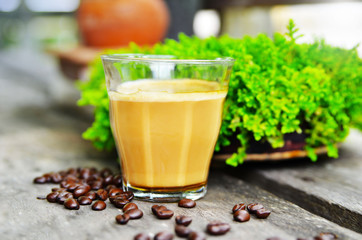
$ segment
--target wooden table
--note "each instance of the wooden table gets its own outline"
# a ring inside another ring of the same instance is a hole
[[[156,233],[163,230],[174,231],[174,217],[170,220],[157,220],[150,211],[151,203],[135,201],[144,212],[144,217],[140,220],[134,220],[125,225],[116,224],[114,218],[121,211],[109,204],[106,210],[99,212],[92,211],[89,206],[84,206],[78,211],[70,211],[59,205],[36,199],[37,196],[45,196],[51,189],[52,185],[36,185],[32,183],[33,178],[46,172],[55,171],[80,166],[109,167],[117,171],[117,165],[114,157],[94,150],[89,142],[82,140],[81,135],[91,121],[88,111],[76,107],[75,102],[78,96],[72,85],[59,74],[56,63],[51,57],[28,50],[9,50],[0,52],[0,94],[1,98],[0,115],[0,239],[133,239],[134,235],[140,232]],[[306,159],[274,163],[248,163],[236,168],[227,167],[224,163],[213,161],[209,178],[208,193],[204,199],[197,201],[197,207],[193,209],[181,209],[174,203],[164,204],[169,208],[175,211],[175,215],[186,214],[193,218],[193,223],[189,226],[194,230],[203,231],[209,221],[218,219],[231,224],[231,231],[222,237],[208,236],[208,239],[245,239],[260,240],[275,236],[285,239],[295,239],[299,237],[312,237],[322,232],[332,232],[338,235],[340,239],[362,239],[362,134],[352,130],[350,135],[341,147],[339,159],[323,159],[313,163]],[[248,203],[259,202],[272,210],[272,214],[265,220],[252,217],[249,222],[242,223],[234,222],[230,212],[233,205],[241,202]]]

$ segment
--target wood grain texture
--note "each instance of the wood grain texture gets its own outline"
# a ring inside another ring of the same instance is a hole
[[[340,149],[340,155],[338,159],[330,159],[326,157],[319,160],[315,163],[311,163],[309,159],[304,159],[287,163],[286,162],[273,164],[270,163],[263,166],[259,165],[246,165],[237,170],[233,170],[234,176],[238,176],[249,182],[254,183],[273,193],[298,205],[312,212],[353,230],[362,233],[362,227],[362,154],[361,150],[362,142],[362,134],[356,130],[352,130],[345,143],[343,143]]]

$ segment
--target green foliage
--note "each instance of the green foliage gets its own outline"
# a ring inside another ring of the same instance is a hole
[[[251,141],[268,141],[273,148],[283,147],[284,143],[283,137],[286,133],[303,132],[307,135],[306,148],[308,155],[314,162],[317,158],[314,149],[319,146],[327,146],[328,154],[331,158],[339,155],[335,144],[341,141],[347,136],[349,127],[352,125],[362,130],[362,61],[358,56],[356,48],[348,50],[330,46],[322,40],[316,41],[311,44],[297,44],[296,40],[302,37],[291,20],[287,28],[288,32],[284,35],[276,33],[272,39],[263,34],[253,38],[249,36],[239,39],[223,36],[219,38],[212,37],[202,40],[196,37],[189,37],[183,34],[179,34],[179,41],[167,39],[164,43],[155,45],[151,48],[141,48],[134,44],[125,49],[108,51],[108,53],[145,53],[173,55],[182,58],[210,58],[224,56],[229,56],[236,60],[231,76],[228,95],[225,103],[223,121],[215,152],[235,141],[239,142],[239,149],[226,161],[228,165],[236,166],[245,159],[247,149]],[[114,144],[110,128],[108,113],[108,102],[102,64],[98,58],[91,64],[90,81],[78,84],[82,94],[79,105],[91,105],[95,107],[95,120],[93,124],[82,136],[86,139],[92,140],[97,149],[112,149]]]

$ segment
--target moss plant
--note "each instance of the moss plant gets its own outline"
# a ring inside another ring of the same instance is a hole
[[[128,48],[116,50],[108,50],[107,53],[145,53],[175,55],[180,58],[210,58],[222,56],[228,56],[236,59],[230,81],[228,95],[225,103],[223,119],[219,138],[215,150],[218,151],[236,141],[239,147],[227,161],[229,165],[236,166],[246,158],[246,151],[252,141],[268,142],[274,149],[284,146],[284,135],[290,133],[302,133],[306,135],[306,149],[310,158],[314,161],[318,158],[313,149],[320,146],[327,146],[329,157],[338,157],[338,151],[336,144],[342,141],[347,135],[351,125],[362,130],[362,61],[359,57],[356,48],[350,49],[344,49],[330,46],[322,40],[318,40],[310,44],[297,44],[296,40],[302,37],[291,20],[287,26],[288,32],[284,35],[276,33],[272,39],[263,34],[254,37],[246,36],[242,40],[224,36],[218,38],[212,37],[202,40],[196,37],[179,36],[179,41],[167,40],[150,48],[140,47],[131,43]],[[91,140],[96,148],[110,150],[114,147],[109,121],[108,103],[102,64],[98,57],[90,66],[90,81],[79,83],[79,88],[82,95],[78,103],[82,106],[87,105],[94,106],[95,119],[92,125],[82,136],[86,139]]]

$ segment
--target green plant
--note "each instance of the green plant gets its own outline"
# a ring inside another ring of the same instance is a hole
[[[342,141],[348,134],[349,126],[353,125],[362,130],[362,61],[359,57],[356,48],[349,50],[330,46],[322,40],[318,40],[311,44],[298,44],[296,40],[302,37],[291,20],[287,27],[288,31],[285,35],[276,33],[272,39],[263,34],[254,37],[246,36],[241,39],[235,39],[228,36],[223,36],[219,38],[212,37],[202,40],[196,37],[190,37],[180,34],[179,41],[167,40],[161,44],[157,44],[151,48],[143,48],[131,43],[128,48],[117,50],[109,50],[108,53],[145,53],[174,55],[180,58],[209,58],[223,56],[228,56],[236,59],[230,81],[228,95],[225,103],[223,121],[215,152],[234,142],[238,142],[238,149],[227,161],[228,165],[236,166],[245,159],[247,149],[252,141],[268,142],[273,148],[283,147],[284,143],[283,135],[294,132],[306,134],[306,149],[310,158],[314,161],[318,158],[313,149],[320,146],[327,146],[328,155],[332,157],[338,157],[337,143]],[[98,149],[111,149],[115,147],[110,129],[108,113],[108,102],[102,65],[98,58],[91,64],[90,81],[78,84],[82,94],[79,105],[91,105],[95,107],[95,120],[93,124],[82,136],[86,139],[91,140]]]

